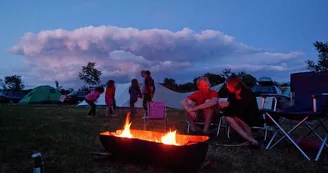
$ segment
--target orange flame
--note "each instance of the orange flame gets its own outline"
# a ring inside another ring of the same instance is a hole
[[[170,132],[163,136],[161,140],[162,143],[172,145],[178,145],[176,142],[176,131],[171,132],[170,130]]]
[[[133,135],[130,130],[130,127],[132,123],[130,123],[130,113],[128,113],[126,117],[126,119],[123,131],[119,134],[116,134],[115,136],[127,138],[137,138],[149,141],[157,142],[169,145],[179,145],[176,141],[176,130],[172,132],[171,131],[166,134],[160,138],[162,139],[160,140],[158,140],[154,138],[147,136],[141,136],[137,134],[135,134]]]
[[[130,122],[130,113],[128,113],[126,117],[126,121],[125,123],[123,132],[119,135],[120,137],[131,138],[133,137],[130,131],[130,127],[132,123],[128,123]]]

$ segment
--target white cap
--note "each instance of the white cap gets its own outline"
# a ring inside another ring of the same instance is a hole
[[[32,153],[32,158],[38,157],[41,156],[41,153],[34,153],[33,155]]]

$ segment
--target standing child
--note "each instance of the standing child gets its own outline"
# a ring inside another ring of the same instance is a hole
[[[114,117],[114,104],[115,90],[116,90],[115,86],[115,82],[113,80],[109,80],[107,83],[107,86],[105,96],[105,102],[107,106],[106,109],[106,117],[110,116],[108,115],[113,115]]]
[[[96,106],[95,102],[104,91],[104,89],[101,85],[100,87],[98,87],[94,90],[85,96],[85,101],[89,104],[91,108],[88,114],[88,117],[92,117],[96,116]]]
[[[139,84],[137,80],[138,79],[134,79],[131,81],[131,85],[129,89],[130,99],[130,114],[132,118],[135,116],[136,111],[135,106],[136,101],[137,103],[138,98],[142,98],[142,96]]]

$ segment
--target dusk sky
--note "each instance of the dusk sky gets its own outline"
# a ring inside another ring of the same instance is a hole
[[[136,76],[140,80],[140,70],[149,69],[157,82],[162,82],[164,77],[174,78],[179,83],[190,81],[195,77],[208,72],[220,74],[225,67],[237,72],[243,70],[257,77],[268,76],[275,80],[282,82],[289,81],[290,73],[306,70],[305,60],[318,60],[317,52],[312,44],[316,41],[328,42],[328,0],[322,0],[186,0],[58,0],[54,1],[44,0],[13,0],[2,2],[0,8],[0,56],[1,60],[0,71],[0,78],[9,75],[21,75],[26,86],[36,86],[42,84],[53,84],[56,79],[66,88],[82,86],[82,81],[77,77],[82,65],[86,65],[89,60],[97,63],[97,67],[103,72],[102,81],[113,79],[118,83],[128,82]]]

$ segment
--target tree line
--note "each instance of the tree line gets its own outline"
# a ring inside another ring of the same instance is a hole
[[[101,79],[102,72],[96,68],[96,62],[88,62],[87,65],[83,66],[78,76],[80,80],[84,81],[84,85],[78,90],[88,90],[91,88],[98,86],[103,85]],[[307,69],[314,72],[324,72],[328,71],[328,41],[327,43],[316,41],[313,45],[318,52],[318,58],[317,62],[310,60],[304,61],[307,65]],[[220,74],[206,73],[202,75],[208,78],[210,82],[211,86],[217,85],[224,82],[227,77],[233,73],[241,77],[246,86],[250,88],[254,86],[257,82],[256,78],[250,74],[244,71],[236,73],[231,71],[231,69],[224,69]],[[197,90],[196,81],[200,76],[195,78],[191,81],[183,84],[177,84],[174,78],[166,78],[160,84],[167,88],[177,92],[189,92]],[[4,79],[0,79],[0,87],[4,90],[19,91],[23,91],[25,87],[24,83],[20,75],[13,75],[11,76],[5,76]],[[65,90],[59,83],[56,79],[55,84],[57,90],[61,91],[61,93],[65,94],[73,91],[73,89],[71,88]],[[286,86],[286,83],[282,84],[275,82],[278,85]]]

